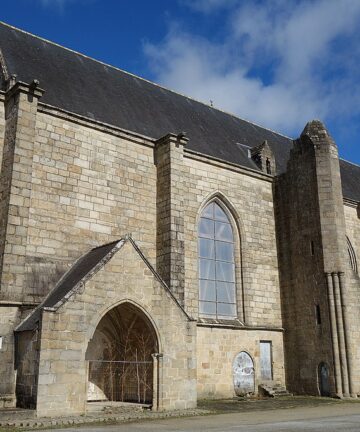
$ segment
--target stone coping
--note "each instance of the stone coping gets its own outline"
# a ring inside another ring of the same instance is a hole
[[[197,408],[193,409],[166,411],[158,412],[133,406],[128,407],[116,408],[110,406],[102,411],[88,411],[85,415],[53,418],[35,418],[35,410],[12,410],[13,414],[10,418],[2,420],[2,417],[5,411],[10,412],[10,410],[0,410],[0,432],[3,428],[11,430],[12,428],[29,429],[39,429],[57,426],[67,426],[93,424],[106,423],[115,423],[149,419],[159,419],[173,417],[194,416],[210,414],[213,411]]]

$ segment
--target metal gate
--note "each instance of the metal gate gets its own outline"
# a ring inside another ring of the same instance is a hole
[[[88,401],[113,401],[132,402],[146,404],[151,404],[153,396],[153,361],[125,361],[89,360],[88,393],[87,397]]]

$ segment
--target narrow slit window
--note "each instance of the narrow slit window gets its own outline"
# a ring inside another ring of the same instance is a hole
[[[267,174],[271,174],[272,172],[271,167],[271,163],[268,157],[266,160],[266,170]]]
[[[321,312],[320,305],[317,304],[315,308],[316,316],[316,321],[317,325],[321,325]]]
[[[315,248],[314,241],[311,241],[310,244],[311,256],[314,256],[315,254]]]

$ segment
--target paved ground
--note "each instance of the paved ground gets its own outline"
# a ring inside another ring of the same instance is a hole
[[[336,432],[360,432],[360,403],[343,402],[328,404],[324,403],[317,406],[305,406],[287,409],[277,408],[269,410],[238,412],[231,412],[224,414],[202,416],[187,418],[158,419],[124,424],[93,426],[84,426],[80,428],[52,429],[47,432],[73,432],[139,432],[143,431],[170,432],[294,432]]]

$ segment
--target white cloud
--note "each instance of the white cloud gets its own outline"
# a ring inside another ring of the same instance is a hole
[[[222,24],[230,30],[221,42],[212,43],[194,34],[181,31],[176,25],[171,27],[166,38],[159,44],[146,44],[144,48],[156,80],[166,86],[206,102],[213,100],[216,106],[269,127],[291,134],[297,134],[310,118],[320,118],[326,120],[331,117],[360,113],[360,95],[358,90],[360,50],[354,36],[360,23],[360,0],[336,0],[298,1],[275,0],[271,2],[233,2],[227,22]],[[196,4],[211,7],[225,5],[226,0],[197,0]],[[203,12],[209,13],[205,6]]]

